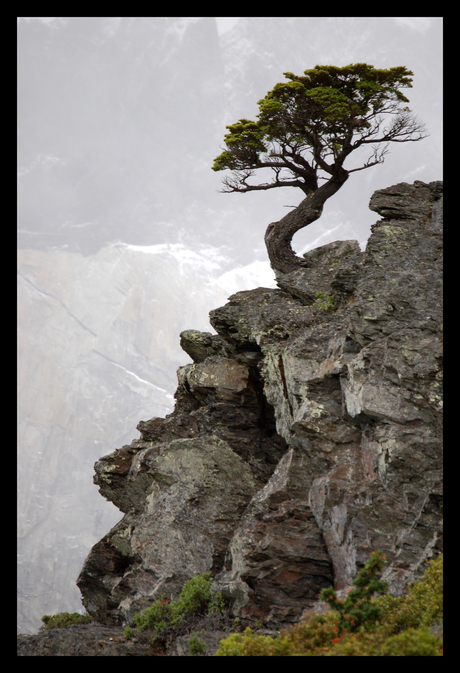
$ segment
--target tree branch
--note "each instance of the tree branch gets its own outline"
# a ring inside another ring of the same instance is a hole
[[[280,180],[277,175],[273,183],[261,183],[254,185],[248,184],[246,181],[252,174],[245,177],[224,178],[223,183],[227,189],[221,190],[224,193],[238,192],[242,193],[259,190],[265,190],[287,186],[288,187],[298,187],[305,192],[305,183],[299,180]]]
[[[348,173],[360,171],[380,163],[384,163],[384,157],[388,152],[388,142],[383,148],[375,147],[373,153],[366,162],[363,166],[353,169],[348,169]]]

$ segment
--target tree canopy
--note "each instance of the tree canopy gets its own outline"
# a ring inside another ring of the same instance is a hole
[[[320,217],[324,202],[344,184],[350,173],[362,170],[383,162],[390,142],[402,142],[418,141],[426,136],[424,128],[406,105],[409,101],[400,89],[412,87],[413,73],[404,66],[382,69],[362,63],[342,67],[318,65],[298,76],[290,72],[283,73],[289,81],[276,84],[259,103],[258,121],[243,119],[227,127],[228,131],[224,138],[226,149],[214,160],[213,171],[229,169],[233,173],[223,180],[224,192],[244,192],[282,187],[298,187],[310,198],[280,221],[277,227],[269,226],[265,238],[272,266],[276,271],[287,273],[301,263],[289,246],[294,232]],[[368,145],[371,152],[360,166],[344,169],[344,162],[351,153]],[[255,182],[249,181],[259,169],[268,169],[272,180]],[[279,252],[285,260],[274,259]],[[326,181],[321,186],[319,180]]]
[[[411,88],[413,73],[403,66],[383,70],[367,64],[360,63],[342,67],[318,65],[299,76],[289,72],[283,73],[289,82],[276,84],[259,103],[258,121],[242,119],[226,128],[230,131],[225,136],[226,149],[214,161],[213,170],[218,171],[226,169],[233,171],[233,176],[224,180],[225,191],[242,192],[286,186],[299,187],[307,194],[316,189],[323,172],[330,177],[342,166],[350,153],[365,145],[371,145],[372,153],[362,166],[347,170],[348,174],[383,162],[389,143],[415,141],[425,137],[423,127],[404,104],[409,102],[400,88]],[[272,169],[272,181],[255,184],[247,182],[257,169]]]

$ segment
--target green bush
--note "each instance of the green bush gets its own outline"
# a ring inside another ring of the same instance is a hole
[[[206,652],[206,644],[199,640],[198,633],[202,633],[204,631],[199,631],[201,632],[194,633],[188,641],[190,655],[203,654]]]
[[[334,638],[324,652],[324,656],[380,656],[380,649],[387,636],[379,631],[370,633],[361,631],[349,633],[344,632],[342,636]]]
[[[123,634],[127,639],[131,639],[134,637],[136,633],[135,629],[131,628],[129,625],[127,625],[124,630]]]
[[[335,302],[334,296],[324,292],[317,292],[315,295],[315,301],[313,304],[313,306],[319,309],[327,312],[329,311],[333,311],[337,308]]]
[[[237,633],[231,634],[219,643],[219,647],[214,656],[271,656],[270,646],[273,644],[274,640],[268,636],[264,636],[254,635],[251,629],[247,628],[243,634]]]
[[[134,621],[139,630],[152,629],[158,634],[164,631],[167,627],[177,625],[188,615],[205,615],[216,611],[224,613],[224,604],[222,595],[213,591],[211,587],[213,579],[208,571],[185,582],[183,588],[177,601],[171,601],[164,595],[141,613],[134,615]]]
[[[442,591],[443,587],[442,573],[443,555],[431,562],[422,579],[410,586],[406,597],[397,597],[385,595],[374,597],[373,592],[384,593],[387,585],[376,577],[383,570],[384,558],[382,552],[375,552],[352,582],[354,587],[343,600],[339,600],[334,590],[323,590],[322,595],[326,597],[333,610],[322,616],[308,616],[291,628],[284,630],[275,638],[256,634],[249,628],[243,633],[234,633],[222,640],[214,656],[442,656],[442,636],[436,636],[427,628],[442,621],[443,615]]]
[[[140,613],[134,615],[134,621],[137,627],[142,631],[151,628],[159,632],[163,630],[172,623],[172,613],[170,601],[164,593],[160,599],[156,600],[151,606]]]
[[[418,628],[422,626],[430,626],[437,622],[442,622],[443,616],[443,555],[441,554],[434,560],[430,562],[422,580],[409,585],[406,597],[399,597],[387,595],[374,599],[375,604],[381,609],[381,620],[389,629],[391,633],[398,633],[403,630],[411,628]]]
[[[323,589],[320,594],[320,598],[329,604],[330,608],[339,614],[338,623],[339,632],[357,630],[362,624],[376,621],[381,617],[383,610],[379,605],[371,600],[375,593],[385,594],[388,589],[388,584],[378,579],[385,565],[385,557],[382,552],[378,551],[373,553],[362,569],[358,572],[352,583],[354,587],[346,596],[344,600],[338,598],[335,590],[331,587]]]
[[[380,656],[442,656],[442,641],[430,632],[425,625],[419,629],[415,629],[411,628],[389,638],[382,644]]]
[[[86,624],[93,620],[90,615],[82,615],[75,612],[73,613],[63,612],[53,615],[45,615],[41,617],[41,621],[45,624],[45,629],[64,628],[72,624]]]
[[[313,616],[303,620],[289,629],[282,630],[277,638],[255,634],[247,627],[243,634],[239,633],[232,634],[220,642],[219,647],[214,656],[321,656],[330,644],[333,637],[337,635],[337,628],[335,623],[323,617]]]
[[[341,638],[337,639],[324,655],[329,656],[442,656],[442,639],[435,636],[425,626],[420,629],[409,629],[396,635],[389,636],[387,631],[382,628],[372,632],[363,631],[352,633],[345,633]]]

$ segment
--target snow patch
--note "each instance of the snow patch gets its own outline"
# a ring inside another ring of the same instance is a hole
[[[233,294],[239,291],[254,289],[259,287],[276,288],[274,273],[268,262],[259,261],[255,261],[245,266],[233,269],[222,274],[217,280],[218,285],[228,292]]]
[[[215,284],[230,294],[244,290],[248,290],[260,287],[276,288],[274,273],[270,267],[269,262],[256,260],[244,266],[239,266],[222,273],[222,267],[228,267],[229,259],[217,248],[201,248],[198,252],[188,248],[182,244],[160,244],[148,246],[133,245],[117,242],[116,245],[138,253],[154,255],[169,255],[178,262],[181,275],[187,276],[191,266],[195,269],[199,267],[209,275],[208,282]]]

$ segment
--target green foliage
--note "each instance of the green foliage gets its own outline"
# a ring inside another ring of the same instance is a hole
[[[346,633],[343,637],[334,639],[333,645],[324,652],[324,656],[442,656],[442,641],[430,632],[425,626],[419,629],[409,629],[397,635],[389,636],[387,632],[381,629],[373,632]]]
[[[223,181],[229,191],[245,191],[283,186],[297,186],[307,193],[317,189],[318,170],[334,175],[342,166],[347,156],[362,145],[372,143],[405,142],[423,138],[423,126],[410,116],[410,109],[402,105],[409,101],[400,89],[412,87],[413,72],[402,66],[381,70],[362,62],[342,67],[317,65],[300,76],[287,72],[283,74],[289,81],[276,84],[259,103],[258,121],[243,119],[227,127],[228,131],[224,138],[226,149],[214,160],[213,171],[229,169],[236,172],[233,180]],[[274,182],[255,185],[246,183],[254,169],[271,168],[275,174]],[[374,154],[359,170],[383,161],[386,150],[377,151],[373,143]],[[393,121],[387,127],[381,128],[387,115],[394,115]]]
[[[134,621],[137,627],[142,631],[150,628],[153,629],[159,633],[172,623],[172,613],[170,601],[164,593],[160,598],[153,602],[151,606],[140,613],[134,615]]]
[[[148,608],[138,614],[134,615],[134,621],[139,630],[152,629],[157,635],[168,627],[179,624],[189,614],[201,615],[224,611],[224,604],[222,595],[213,591],[210,587],[213,580],[208,571],[186,581],[177,601],[170,601],[164,594]]]
[[[338,598],[335,590],[331,587],[323,589],[320,594],[320,598],[329,604],[330,608],[339,614],[338,623],[339,632],[346,631],[352,632],[358,629],[362,624],[376,621],[381,617],[382,611],[379,605],[371,601],[373,594],[378,593],[383,594],[387,592],[388,585],[377,578],[382,572],[385,562],[385,558],[382,552],[378,551],[371,554],[370,558],[352,582],[354,589],[349,591],[344,600]]]
[[[258,153],[265,152],[267,148],[262,140],[263,136],[263,132],[256,123],[245,119],[241,119],[235,124],[226,127],[230,131],[225,137],[226,144],[230,151],[226,151],[216,158],[213,165],[213,170],[218,171],[227,168],[237,169],[243,160],[248,163],[257,163],[258,159]]]
[[[382,644],[380,656],[442,656],[442,650],[439,639],[429,631],[427,627],[422,627],[418,629],[411,628],[389,638]]]
[[[367,632],[351,633],[343,632],[342,636],[336,635],[324,650],[323,656],[380,656],[380,649],[382,644],[385,640],[385,635],[378,632]]]
[[[404,597],[387,595],[374,599],[375,604],[382,610],[381,618],[391,633],[399,633],[402,629],[417,628],[424,626],[430,626],[435,623],[442,622],[443,616],[443,554],[432,560],[424,574],[423,580],[409,585],[408,594]]]
[[[199,632],[192,634],[192,635],[188,642],[190,655],[203,654],[206,652],[206,645],[197,637]]]
[[[214,656],[321,656],[331,641],[333,637],[337,635],[337,629],[334,622],[318,616],[306,618],[289,629],[281,631],[279,636],[275,638],[254,634],[250,628],[245,629],[244,634],[239,633],[233,634],[220,642],[219,647]]]
[[[128,625],[127,625],[124,630],[123,634],[127,639],[131,639],[134,637],[136,633],[135,629],[134,629]]]
[[[317,308],[321,310],[328,311],[332,311],[336,309],[335,301],[333,296],[323,292],[317,292],[315,295],[315,301],[313,305]]]
[[[243,633],[234,633],[220,642],[216,656],[442,656],[442,637],[431,632],[428,627],[442,621],[442,571],[443,559],[442,555],[430,563],[422,579],[410,586],[406,597],[394,597],[386,595],[386,583],[378,579],[384,564],[384,555],[377,551],[370,558],[353,582],[354,587],[343,601],[339,601],[334,591],[323,590],[321,595],[326,597],[333,610],[322,616],[308,616],[290,629],[282,630],[276,638],[254,634],[250,628]],[[384,594],[378,597],[372,596],[374,592]]]
[[[82,615],[75,612],[73,613],[63,612],[53,615],[45,615],[41,617],[41,621],[45,624],[45,629],[64,628],[73,624],[85,624],[92,621],[92,617],[89,615]]]

